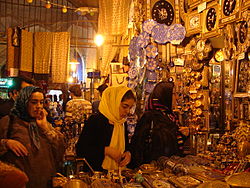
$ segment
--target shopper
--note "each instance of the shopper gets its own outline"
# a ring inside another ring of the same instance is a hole
[[[71,100],[67,102],[66,107],[65,119],[67,123],[67,124],[76,123],[84,123],[84,121],[88,118],[92,111],[92,107],[90,102],[82,98],[82,92],[80,87],[81,86],[76,84],[71,86],[70,86],[69,90],[70,92]]]
[[[91,116],[84,127],[82,133],[76,146],[77,156],[86,158],[94,170],[98,171],[109,170],[117,170],[119,166],[122,167],[127,165],[130,161],[130,153],[127,149],[128,143],[127,135],[125,132],[125,128],[124,124],[126,116],[129,114],[130,110],[135,103],[136,99],[135,96],[130,88],[123,86],[119,86],[117,87],[110,87],[105,90],[102,97],[99,108],[99,113]]]
[[[7,100],[2,100],[0,104],[0,119],[6,115],[8,115],[13,107],[14,105],[14,103],[21,89],[28,86],[33,86],[35,83],[35,81],[29,78],[22,76],[18,76],[20,77],[12,77],[13,79],[13,86],[12,86],[8,89],[8,93],[9,99]]]
[[[27,186],[29,188],[42,188],[51,187],[50,182],[51,178],[56,172],[63,158],[64,150],[64,136],[53,128],[46,118],[46,110],[43,108],[44,96],[41,89],[33,86],[29,86],[22,89],[15,102],[14,108],[12,110],[10,116],[6,116],[0,120],[0,154],[3,161],[13,164],[26,173],[29,179]]]
[[[99,106],[100,100],[95,100],[97,101],[93,101],[92,104],[92,113],[94,113],[94,114],[99,112],[98,107],[99,109]],[[104,90],[109,86],[105,84],[101,84],[97,89],[99,93],[100,97],[102,97],[102,94]]]
[[[130,167],[134,168],[139,166],[145,163],[149,163],[153,160],[157,160],[161,156],[182,155],[183,140],[186,137],[178,130],[177,119],[172,110],[172,103],[173,83],[165,82],[159,82],[155,87],[149,98],[147,108],[143,115],[139,121],[135,129],[135,132],[132,138],[131,145],[132,160],[130,166]]]

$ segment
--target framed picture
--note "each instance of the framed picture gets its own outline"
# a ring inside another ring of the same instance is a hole
[[[234,98],[232,102],[233,117],[233,119],[239,119],[239,99],[238,98]]]
[[[111,69],[111,73],[114,74],[123,74],[124,73],[123,64],[121,63],[110,63]]]
[[[249,60],[243,59],[244,60],[239,60],[237,61],[236,70],[236,74],[235,89],[236,93],[235,91],[236,98],[237,96],[242,97],[246,96],[244,97],[250,96],[250,62]]]

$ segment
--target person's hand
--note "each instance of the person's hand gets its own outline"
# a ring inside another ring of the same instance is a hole
[[[126,166],[131,160],[131,153],[128,151],[127,151],[123,153],[121,157],[121,162],[120,160],[119,166],[122,167]]]
[[[26,156],[28,155],[28,151],[24,145],[18,141],[12,139],[8,139],[6,143],[7,148],[14,152],[18,157],[22,156]]]
[[[111,158],[117,162],[118,164],[120,161],[122,156],[121,152],[115,149],[116,148],[109,147],[105,147],[105,155],[109,156]]]
[[[49,124],[46,118],[46,117],[48,114],[46,110],[44,109],[42,109],[40,115],[36,120],[37,126],[43,129],[44,130],[48,130],[49,128]]]
[[[189,134],[189,127],[180,127],[179,130],[183,135],[188,136]]]

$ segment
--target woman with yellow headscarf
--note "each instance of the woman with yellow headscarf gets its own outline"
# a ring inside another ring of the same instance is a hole
[[[76,146],[76,152],[78,157],[84,157],[90,164],[95,171],[112,170],[116,170],[120,167],[126,166],[130,161],[131,156],[129,151],[126,150],[126,146],[128,142],[126,131],[124,124],[126,116],[129,114],[130,110],[135,103],[136,98],[131,89],[125,86],[119,86],[117,87],[108,87],[103,93],[101,101],[99,107],[99,113],[91,116],[87,121],[84,127],[80,137]]]

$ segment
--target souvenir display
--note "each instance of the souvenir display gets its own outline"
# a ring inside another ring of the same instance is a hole
[[[146,68],[151,71],[157,70],[156,69],[158,66],[157,60],[153,58],[148,58],[147,61]]]
[[[147,32],[149,34],[153,33],[152,32],[153,27],[157,25],[157,22],[151,19],[144,21],[142,28],[143,28],[143,31]]]
[[[202,38],[205,39],[212,37],[215,37],[221,35],[221,31],[219,28],[220,10],[219,4],[215,2],[213,2],[209,4],[206,10],[204,10],[204,14],[205,16],[203,18],[203,23],[205,23],[205,25],[206,26],[202,27]]]
[[[130,79],[135,79],[137,77],[138,73],[138,69],[134,66],[130,68],[128,72],[128,75]]]
[[[249,187],[250,183],[250,172],[241,172],[243,173],[234,174],[230,176],[227,179],[226,177],[226,181],[230,186],[234,187],[238,187],[245,188]]]
[[[153,20],[154,20],[161,24],[167,24],[165,25],[169,26],[173,23],[175,15],[174,8],[172,4],[168,1],[162,0],[158,0],[154,5],[152,9],[152,16]]]
[[[180,24],[174,24],[170,26],[169,29],[169,35],[168,40],[173,44],[180,44],[183,40],[185,37],[186,32],[185,27],[184,27]]]
[[[240,19],[241,14],[239,13],[240,9],[241,1],[237,0],[222,0],[221,14],[220,25],[220,26],[224,26],[226,24],[234,22]]]
[[[242,60],[238,62],[236,75],[237,81],[237,92],[244,93],[248,93],[250,88],[249,86],[250,82],[250,71],[249,73],[250,66],[250,62],[248,61]]]
[[[169,31],[169,27],[164,24],[157,24],[157,25],[153,27],[152,31],[152,35],[151,33],[153,39],[158,43],[160,44],[164,44],[169,41],[169,37],[170,35]]]
[[[248,33],[248,25],[246,21],[242,21],[240,25],[239,32],[239,39],[240,43],[244,43],[246,41]]]
[[[148,33],[147,32],[143,32],[141,33],[140,33],[137,39],[137,44],[140,48],[144,48],[148,45],[150,41],[150,37]]]
[[[153,82],[147,82],[145,85],[145,89],[146,93],[150,94],[153,90],[155,85],[155,83]]]
[[[157,73],[154,71],[148,71],[147,69],[146,74],[147,81],[152,82],[156,82],[157,80]]]
[[[129,56],[132,61],[136,59],[138,53],[139,47],[138,48],[137,43],[138,37],[136,36],[132,38],[130,42],[129,49]]]
[[[130,80],[129,82],[128,80],[128,85],[127,86],[132,89],[134,89],[137,85],[138,84],[134,81]]]
[[[148,45],[146,48],[146,56],[150,58],[155,58],[158,54],[158,48],[154,45]]]

